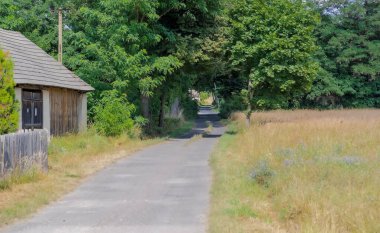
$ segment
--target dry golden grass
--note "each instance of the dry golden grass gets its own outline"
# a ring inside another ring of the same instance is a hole
[[[109,138],[98,135],[90,130],[89,132],[77,135],[73,135],[57,138],[53,138],[49,148],[49,170],[48,174],[34,173],[21,176],[21,181],[12,183],[8,189],[0,190],[0,226],[8,224],[19,218],[24,217],[34,212],[39,208],[58,198],[64,194],[74,189],[83,179],[110,164],[118,159],[146,146],[163,141],[160,139],[148,140],[130,139],[127,135],[116,138]]]
[[[230,232],[292,232],[329,233],[360,232],[373,233],[380,232],[380,110],[358,110],[312,111],[303,110],[301,111],[278,111],[254,113],[252,119],[253,124],[249,129],[245,129],[244,116],[238,113],[233,116],[235,122],[232,127],[241,129],[235,136],[236,130],[232,129],[222,138],[220,146],[213,156],[214,178],[210,231],[215,233]]]

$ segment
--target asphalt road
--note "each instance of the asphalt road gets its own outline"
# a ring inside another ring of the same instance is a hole
[[[219,123],[217,115],[208,108],[202,108],[196,123],[197,127],[190,133],[180,138],[172,139],[165,143],[150,147],[117,162],[89,178],[74,191],[56,202],[44,208],[30,218],[7,227],[0,232],[51,233],[80,233],[84,232],[137,233],[196,233],[206,232],[210,198],[211,172],[209,165],[209,156],[213,148],[224,129]],[[190,139],[195,134],[201,134],[208,125],[207,120],[213,124],[213,131],[202,138]]]

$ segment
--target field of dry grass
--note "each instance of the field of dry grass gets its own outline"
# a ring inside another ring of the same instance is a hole
[[[0,184],[0,227],[10,223],[19,218],[24,217],[34,212],[39,208],[58,198],[64,194],[74,189],[83,179],[110,164],[118,159],[144,147],[160,142],[162,139],[147,140],[131,139],[126,135],[115,138],[109,138],[100,136],[91,130],[85,133],[76,135],[71,135],[63,137],[53,138],[49,147],[49,171],[47,175],[33,170],[21,176],[13,176],[6,184],[4,180],[2,185]]]
[[[235,113],[229,130],[222,139],[212,158],[212,164],[214,171],[214,182],[212,192],[212,208],[210,218],[210,233],[234,232],[289,232],[330,233],[358,232],[375,233],[380,231],[380,110],[353,110],[315,111],[301,110],[299,111],[277,111],[254,113],[252,119],[252,125],[248,130],[244,125],[244,116]]]

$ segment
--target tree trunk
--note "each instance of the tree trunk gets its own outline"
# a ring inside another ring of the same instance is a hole
[[[177,96],[171,106],[170,115],[171,118],[180,118],[180,102],[178,97]]]
[[[248,110],[246,116],[246,121],[247,127],[250,127],[251,123],[251,117],[253,109],[252,103],[253,93],[252,87],[252,83],[251,79],[249,79],[248,88]]]
[[[142,94],[141,95],[141,112],[144,118],[147,118],[145,119],[150,120],[149,101],[150,103],[149,98],[149,97]]]
[[[165,127],[164,126],[165,110],[165,106],[166,96],[165,91],[163,91],[160,98],[160,103],[161,101],[160,108],[159,121],[159,125],[157,125],[161,128]]]
[[[251,123],[251,118],[252,112],[253,111],[249,110],[246,115],[246,124],[248,128],[250,127]]]

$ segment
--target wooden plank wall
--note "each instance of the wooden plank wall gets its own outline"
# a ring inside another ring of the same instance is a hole
[[[78,132],[78,102],[81,94],[77,91],[67,89],[55,88],[49,88],[50,98],[50,107],[51,135],[62,135],[68,133],[73,133]]]
[[[48,150],[49,132],[46,130],[33,130],[35,131],[28,130],[28,131],[4,135],[0,135],[0,178],[16,170],[21,172],[29,169],[34,166],[38,167],[44,170],[48,170]]]

